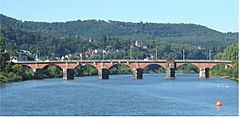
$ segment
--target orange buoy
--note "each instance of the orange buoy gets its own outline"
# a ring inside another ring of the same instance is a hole
[[[218,98],[216,105],[217,106],[222,106],[220,99]]]

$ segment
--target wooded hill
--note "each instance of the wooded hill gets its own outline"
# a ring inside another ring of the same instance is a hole
[[[117,54],[110,54],[108,58],[129,58],[129,53],[130,47],[136,40],[147,46],[147,49],[138,48],[134,47],[133,58],[144,58],[144,55],[148,55],[153,54],[156,47],[159,51],[159,58],[165,58],[172,57],[176,59],[181,59],[182,49],[186,50],[186,57],[193,59],[204,59],[208,58],[208,53],[210,49],[213,56],[231,44],[238,42],[238,33],[223,33],[200,25],[192,24],[181,24],[145,23],[141,22],[137,23],[113,21],[93,20],[88,20],[80,21],[82,20],[63,22],[54,22],[52,23],[42,22],[22,21],[0,14],[1,36],[6,39],[7,47],[15,49],[23,49],[31,51],[34,53],[39,49],[43,55],[54,55],[59,56],[76,53],[85,52],[89,49],[120,50],[125,50]],[[90,38],[94,42],[89,42]]]

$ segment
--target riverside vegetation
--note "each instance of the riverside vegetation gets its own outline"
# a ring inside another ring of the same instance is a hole
[[[233,65],[233,67],[232,68],[228,67],[226,67],[223,65],[219,65],[212,69],[214,71],[209,71],[211,72],[210,75],[212,76],[216,76],[220,77],[222,76],[226,76],[230,77],[235,80],[238,81],[238,76],[239,70],[237,69],[239,69],[238,65],[239,67],[238,60],[239,62],[238,50],[239,52],[238,45],[239,44],[233,44],[231,45],[224,49],[225,50],[221,53],[219,53],[216,55],[216,59],[223,60],[231,60]]]
[[[155,52],[158,52],[157,59],[182,59],[182,50],[185,50],[185,59],[211,59],[232,60],[234,65],[232,69],[226,68],[222,65],[217,66],[209,73],[213,76],[228,76],[238,78],[238,58],[237,54],[238,48],[237,44],[238,38],[238,33],[231,33],[233,32],[224,33],[213,30],[204,26],[192,24],[177,24],[145,23],[141,22],[137,23],[112,21],[93,20],[60,22],[49,23],[43,22],[22,21],[0,14],[1,42],[1,55],[0,59],[1,63],[1,68],[0,73],[1,83],[15,81],[19,81],[33,79],[33,72],[25,67],[8,63],[6,61],[17,57],[17,50],[29,50],[34,54],[41,53],[41,59],[53,59],[70,54],[78,56],[81,52],[89,56],[83,59],[143,59],[147,57],[152,57],[149,59],[155,59]],[[97,75],[97,70],[90,66],[86,65],[75,69],[75,76],[93,75]],[[62,77],[62,70],[55,66],[49,66],[44,69],[44,77],[54,78],[57,77]],[[123,65],[116,65],[110,69],[110,74],[127,73],[132,72],[129,68]],[[198,69],[192,65],[186,65],[179,68],[177,72],[186,73],[197,73]],[[156,65],[152,65],[144,69],[144,72],[163,72],[163,69]],[[88,50],[94,50],[94,49],[107,51],[106,55],[100,54],[90,55]],[[69,58],[71,59],[79,59],[79,56]],[[135,45],[136,41],[140,44]]]
[[[5,41],[1,36],[0,38],[0,63],[1,61],[0,66],[0,83],[12,82],[19,81],[28,80],[33,79],[33,74],[32,70],[23,70],[25,69],[21,66],[16,64],[6,62],[10,60],[10,55],[5,51],[6,47],[5,45]]]

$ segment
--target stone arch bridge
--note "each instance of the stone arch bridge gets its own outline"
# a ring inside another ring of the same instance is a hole
[[[149,65],[155,64],[160,66],[164,68],[166,72],[166,79],[175,79],[175,70],[180,66],[186,64],[191,64],[196,66],[199,70],[199,77],[202,78],[208,78],[209,76],[209,69],[219,64],[223,64],[226,66],[232,67],[232,65],[231,61],[213,60],[65,60],[63,61],[21,61],[15,62],[13,63],[19,64],[23,66],[27,66],[31,68],[32,69],[34,73],[35,79],[43,79],[42,74],[42,69],[47,66],[50,65],[55,65],[60,67],[63,71],[63,77],[65,80],[69,80],[74,79],[74,70],[77,66],[82,65],[86,65],[86,64],[90,65],[94,67],[98,70],[98,77],[100,80],[103,79],[109,79],[109,74],[108,69],[117,64],[123,64],[128,66],[132,69],[133,75],[133,79],[142,79],[143,77],[143,68]]]

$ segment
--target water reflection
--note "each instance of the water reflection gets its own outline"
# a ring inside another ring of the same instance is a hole
[[[220,110],[221,106],[216,106],[218,112],[220,112]]]

